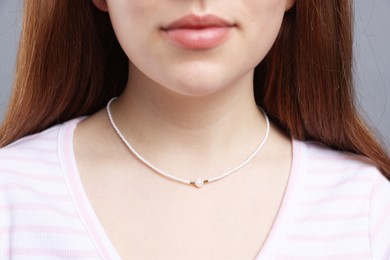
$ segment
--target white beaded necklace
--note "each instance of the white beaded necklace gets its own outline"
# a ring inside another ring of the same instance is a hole
[[[149,162],[138,153],[131,145],[126,139],[117,126],[114,121],[112,115],[110,108],[111,103],[117,98],[112,98],[107,104],[106,108],[110,123],[115,131],[122,141],[133,154],[143,163],[154,171],[170,179],[186,184],[192,185],[198,188],[202,187],[204,184],[213,182],[223,178],[233,173],[238,171],[251,161],[258,153],[267,141],[269,134],[270,129],[270,125],[268,117],[264,111],[262,110],[266,120],[266,132],[263,139],[259,145],[255,150],[247,159],[237,166],[229,171],[219,176],[209,179],[204,180],[200,179],[197,179],[193,181],[183,179],[172,175],[163,171],[155,166]]]

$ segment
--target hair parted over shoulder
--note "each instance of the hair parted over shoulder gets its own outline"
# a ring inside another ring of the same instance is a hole
[[[298,0],[293,8],[285,14],[281,30],[275,43],[268,55],[256,68],[254,82],[256,101],[278,125],[293,137],[300,140],[316,140],[338,150],[351,152],[369,157],[390,180],[390,161],[389,157],[358,114],[354,102],[352,71],[353,64],[352,53],[352,0]],[[99,11],[90,0],[29,0],[24,2],[24,19],[17,62],[16,75],[13,92],[8,112],[0,130],[0,148],[24,136],[41,131],[53,125],[77,117],[91,114],[101,109],[111,97],[120,95],[126,84],[128,73],[128,59],[119,44],[113,31],[108,14]]]

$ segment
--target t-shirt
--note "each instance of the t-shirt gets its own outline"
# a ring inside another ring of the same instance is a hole
[[[256,260],[281,259],[390,259],[390,183],[366,158],[348,153],[334,151],[318,143],[293,140],[293,162],[288,184],[280,209],[265,243],[257,255]],[[37,134],[26,137],[0,150],[0,259],[121,259],[98,219],[84,190],[77,168],[73,148],[73,134],[80,117]]]

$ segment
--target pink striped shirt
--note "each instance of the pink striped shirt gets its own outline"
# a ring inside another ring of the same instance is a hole
[[[281,259],[390,259],[390,184],[368,160],[356,155],[333,151],[316,143],[307,143],[293,140],[293,164],[287,189],[279,212],[267,240],[257,255],[256,260]],[[73,132],[80,119],[75,119],[64,124],[53,127],[41,133],[24,138],[0,150],[0,259],[121,259],[108,237],[94,212],[83,188],[76,166],[73,150]]]

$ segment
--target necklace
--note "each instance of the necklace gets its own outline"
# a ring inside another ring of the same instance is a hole
[[[249,163],[258,153],[267,141],[269,134],[270,129],[270,125],[268,117],[265,112],[261,108],[261,110],[265,117],[266,121],[266,132],[261,142],[252,154],[244,161],[236,167],[221,175],[213,178],[204,180],[198,179],[192,181],[183,179],[172,175],[158,168],[148,161],[135,150],[132,146],[126,139],[117,126],[113,119],[110,107],[112,102],[117,98],[112,98],[107,104],[106,108],[110,123],[113,128],[121,140],[134,155],[138,159],[147,166],[154,171],[170,179],[186,184],[192,185],[200,189],[204,184],[213,182],[223,178],[239,170]]]

